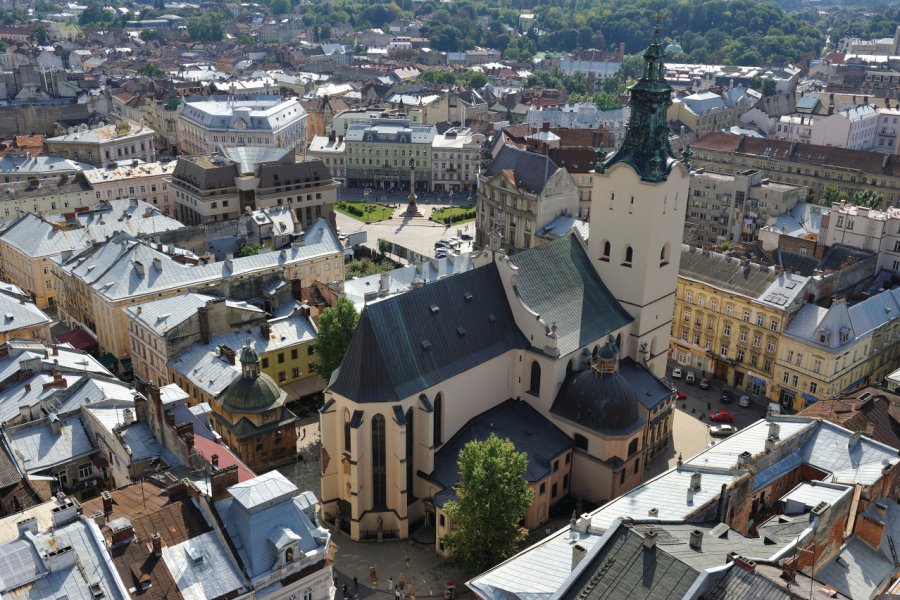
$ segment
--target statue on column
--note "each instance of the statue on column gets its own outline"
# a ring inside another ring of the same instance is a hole
[[[422,216],[418,209],[416,201],[417,200],[417,196],[415,192],[415,171],[416,163],[415,158],[411,157],[409,162],[410,174],[410,191],[408,197],[409,202],[406,210],[403,214],[403,216],[408,217]]]

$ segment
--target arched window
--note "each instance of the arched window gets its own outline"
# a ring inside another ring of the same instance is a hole
[[[407,502],[411,503],[416,499],[413,493],[414,459],[414,411],[411,407],[406,413],[406,456]]]
[[[349,410],[345,408],[344,413],[344,424],[343,428],[344,442],[344,451],[350,453],[351,451],[351,416]]]
[[[637,451],[638,449],[638,439],[636,438],[629,443],[628,452],[628,456],[630,457],[634,455]]]
[[[611,252],[611,243],[606,239],[603,243],[603,248],[602,255],[600,259],[604,261],[609,261],[610,256]]]
[[[633,260],[633,249],[630,245],[626,245],[625,249],[625,253],[624,264],[630,267]]]
[[[530,380],[529,393],[538,397],[540,393],[541,373],[541,369],[539,364],[536,360],[531,363]]]
[[[442,444],[442,394],[438,393],[435,398],[434,402],[433,429],[433,439],[435,447]]]
[[[660,268],[669,264],[670,247],[667,242],[662,248],[660,254]]]
[[[372,476],[373,484],[372,489],[373,509],[378,510],[386,510],[386,451],[385,428],[385,418],[380,414],[376,414],[372,419],[371,423],[372,431],[371,439],[372,453]]]
[[[294,553],[293,548],[288,548],[285,552],[285,563],[289,563],[293,562],[294,558]]]

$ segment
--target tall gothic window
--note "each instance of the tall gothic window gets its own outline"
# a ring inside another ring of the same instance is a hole
[[[382,510],[386,509],[386,455],[385,420],[381,414],[376,414],[372,420],[372,441],[373,499],[373,508],[377,510]]]
[[[442,444],[442,394],[438,393],[435,398],[433,410],[434,412],[434,420],[433,418],[434,428],[433,437],[435,446]]]
[[[531,363],[530,382],[529,393],[538,397],[540,393],[541,377],[541,369],[539,364],[536,360]]]
[[[350,453],[351,451],[351,416],[349,410],[345,408],[344,413],[344,423],[343,427],[344,441],[344,451]]]
[[[413,492],[414,462],[414,413],[413,408],[409,408],[406,414],[406,467],[407,489],[407,502],[412,503],[415,499]]]

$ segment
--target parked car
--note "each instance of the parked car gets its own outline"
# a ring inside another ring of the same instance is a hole
[[[709,413],[709,420],[716,422],[731,423],[734,419],[733,415],[730,411],[724,410],[717,411],[713,411]]]
[[[688,371],[685,377],[685,382],[689,384],[691,384],[695,383],[697,379],[695,374],[696,373]]]
[[[746,395],[742,395],[739,400],[738,405],[741,407],[746,408],[750,406],[750,397]]]
[[[678,368],[674,368],[672,372],[672,378],[677,379],[681,379],[683,375],[682,369]]]
[[[448,255],[447,251],[442,249],[440,249],[435,252],[435,258],[437,259],[446,258]]]
[[[733,399],[733,395],[731,391],[727,390],[723,390],[720,399],[722,403],[731,403]]]
[[[677,396],[676,396],[678,400],[682,400],[686,399],[686,393],[682,391],[677,391]]]
[[[435,242],[434,246],[436,249],[439,248],[448,248],[450,247],[450,243],[448,241],[444,240],[440,240],[436,242]]]
[[[711,436],[718,437],[726,437],[731,435],[737,431],[735,427],[731,425],[727,424],[722,424],[718,425],[713,425],[709,427],[709,432]]]
[[[464,233],[459,236],[462,240],[467,241],[471,241],[474,237],[470,234]]]
[[[710,388],[710,383],[708,379],[706,378],[702,378],[699,384],[700,389],[706,390]]]

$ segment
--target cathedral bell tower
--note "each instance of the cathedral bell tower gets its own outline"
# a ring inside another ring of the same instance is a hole
[[[674,301],[689,184],[689,150],[678,160],[669,145],[667,109],[671,104],[672,88],[666,81],[657,23],[653,42],[643,53],[645,63],[642,78],[629,88],[631,112],[624,139],[619,148],[609,155],[601,147],[594,175],[588,249],[592,262],[603,280],[620,303],[635,318],[628,340],[622,339],[623,353],[646,365],[659,377],[664,376],[668,345],[673,317]]]

